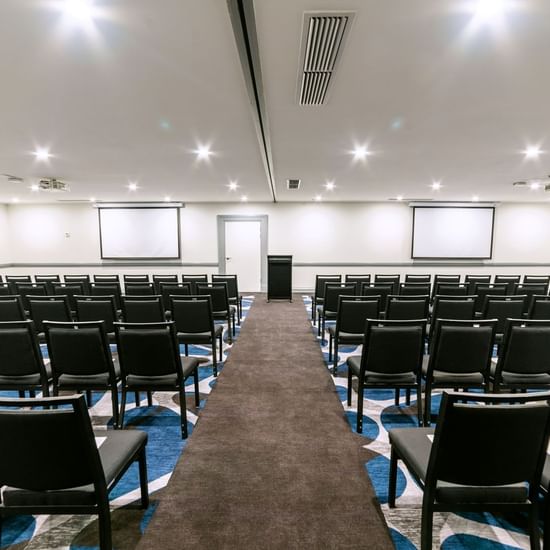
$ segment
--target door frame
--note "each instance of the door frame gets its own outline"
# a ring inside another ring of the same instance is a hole
[[[261,274],[260,287],[262,292],[267,292],[267,262],[268,240],[268,215],[217,215],[218,252],[218,268],[220,274],[226,274],[226,251],[225,240],[226,236],[225,225],[226,222],[260,222],[260,248]]]

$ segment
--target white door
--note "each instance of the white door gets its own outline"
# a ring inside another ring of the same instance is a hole
[[[227,274],[237,274],[238,278],[239,292],[259,292],[261,289],[261,221],[233,221],[225,220],[225,262]]]

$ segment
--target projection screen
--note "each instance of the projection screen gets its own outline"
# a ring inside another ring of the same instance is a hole
[[[413,214],[412,259],[491,259],[492,251],[494,216],[494,207],[414,206]]]
[[[180,242],[179,211],[178,207],[160,207],[148,206],[146,207],[121,207],[99,208],[100,247],[102,259],[180,259]]]

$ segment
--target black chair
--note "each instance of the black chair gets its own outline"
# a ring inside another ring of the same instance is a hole
[[[512,294],[515,284],[519,284],[521,276],[517,275],[495,275],[494,280],[494,284],[506,284],[506,294]]]
[[[76,313],[75,311],[76,320],[80,322],[97,321],[103,321],[105,330],[107,334],[110,343],[115,343],[114,328],[114,323],[118,321],[118,315],[114,296],[107,295],[103,296],[77,296],[75,296]]]
[[[207,274],[188,275],[182,274],[182,282],[184,283],[188,282],[191,283],[191,292],[196,294],[196,283],[202,283],[206,284],[208,282],[208,278]]]
[[[60,276],[58,275],[35,275],[34,278],[35,283],[45,283],[46,285],[48,294],[53,294],[53,290],[50,284],[50,283],[55,282],[60,282]]]
[[[151,391],[178,391],[181,414],[181,426],[182,438],[188,438],[185,387],[185,381],[190,375],[194,376],[195,403],[198,408],[200,404],[198,369],[199,362],[196,358],[180,356],[174,323],[170,322],[145,324],[137,323],[115,323],[115,330],[121,370],[122,390],[120,421],[120,427],[123,427],[127,391],[137,392],[146,391],[149,396]],[[149,406],[153,405],[149,399]]]
[[[550,284],[550,276],[528,275],[524,275],[523,280],[523,284],[545,284],[547,288]]]
[[[388,302],[385,319],[394,320],[428,319],[429,310],[429,294],[425,295],[420,295],[416,296],[412,295],[388,295]]]
[[[6,282],[11,288],[11,294],[18,294],[16,286],[17,283],[32,283],[31,275],[18,276],[10,275],[5,276]]]
[[[137,296],[154,295],[155,293],[154,284],[149,282],[127,282],[124,284],[125,294],[128,296]]]
[[[459,284],[462,276],[451,274],[447,275],[439,274],[434,274],[434,280],[432,290],[432,297],[439,293],[436,292],[438,284]]]
[[[325,287],[326,283],[340,283],[342,279],[341,275],[316,275],[314,293],[312,297],[311,314],[311,318],[314,325],[316,322],[317,310],[317,306],[323,304],[324,300],[325,291]]]
[[[197,295],[206,295],[211,297],[212,313],[214,320],[227,322],[228,326],[228,343],[232,344],[235,333],[235,321],[236,307],[229,304],[227,285],[224,283],[213,283],[211,284],[197,283],[195,284]]]
[[[505,326],[504,335],[497,363],[492,366],[492,379],[494,391],[497,393],[503,390],[514,390],[543,389],[550,388],[550,320],[544,320],[508,319]]]
[[[332,359],[332,349],[334,341],[334,351],[333,374],[335,375],[337,371],[339,344],[359,345],[363,342],[365,323],[368,318],[375,319],[379,317],[380,311],[380,297],[360,296],[339,296],[339,303],[337,309],[337,313],[336,324],[328,327],[329,339],[329,363]]]
[[[400,274],[375,274],[374,281],[375,284],[392,284],[392,294],[398,294],[400,281]]]
[[[122,296],[122,318],[125,323],[156,323],[166,321],[165,314],[165,310],[161,295],[150,295],[148,296]]]
[[[47,296],[47,287],[45,283],[23,283],[17,282],[13,284],[15,288],[15,293],[21,297],[22,303],[26,312],[29,308],[28,301],[28,296]]]
[[[432,277],[431,274],[406,274],[405,277],[405,283],[419,284],[426,284],[431,285],[431,281]]]
[[[26,319],[25,311],[21,299],[19,295],[0,295],[0,322],[21,321],[27,320]]]
[[[431,321],[429,326],[428,335],[429,342],[431,342],[435,325],[435,321],[438,319],[472,320],[475,318],[475,302],[478,297],[474,295],[460,296],[442,296],[436,295],[433,300]]]
[[[388,296],[393,294],[393,284],[384,284],[380,283],[370,284],[363,283],[361,286],[360,293],[361,296],[379,296],[380,300],[380,312],[382,316],[386,312],[387,306]]]
[[[10,286],[6,283],[0,283],[0,296],[12,295],[12,290]]]
[[[183,283],[161,282],[159,284],[160,288],[160,292],[166,312],[167,317],[171,315],[171,296],[188,296],[192,294],[190,282]]]
[[[72,396],[36,399],[0,399],[0,445],[3,449],[0,455],[0,468],[4,487],[0,509],[0,520],[7,515],[22,514],[96,514],[99,519],[99,550],[111,550],[113,546],[108,495],[132,464],[138,461],[141,496],[141,508],[147,508],[149,503],[146,458],[147,433],[140,430],[115,431],[105,430],[94,434],[83,396]],[[102,438],[99,448],[94,436]]]
[[[337,310],[340,296],[355,296],[357,292],[357,283],[327,283],[325,286],[325,294],[323,304],[317,307],[318,323],[318,336],[324,339],[325,335],[326,321],[335,321],[337,317]]]
[[[477,297],[475,308],[476,313],[480,313],[482,309],[485,302],[485,297],[488,295],[501,296],[506,295],[507,289],[507,284],[505,283],[494,284],[480,283],[474,283],[474,293]]]
[[[92,391],[111,391],[114,428],[118,427],[118,394],[117,385],[120,379],[120,370],[113,360],[111,354],[105,326],[102,321],[79,322],[56,322],[44,321],[46,339],[52,372],[52,386],[53,396],[58,395],[59,391],[86,391],[88,406],[92,406]]]
[[[152,275],[153,282],[155,286],[155,294],[161,294],[161,283],[169,283],[178,284],[178,275],[174,274],[174,275]]]
[[[548,294],[548,287],[546,284],[526,283],[521,284],[514,284],[513,295],[526,295],[525,303],[525,307],[523,312],[525,316],[530,310],[532,301],[534,296],[539,295],[544,295]]]
[[[427,365],[423,369],[423,374],[425,379],[424,426],[429,426],[431,422],[431,400],[432,390],[436,388],[459,388],[468,390],[472,388],[482,388],[485,392],[489,391],[491,359],[495,340],[497,323],[496,319],[486,320],[460,320],[438,319],[435,323],[435,327]]]
[[[125,284],[128,283],[145,283],[150,282],[150,280],[149,275],[133,275],[135,274],[128,275],[124,274],[126,275],[123,275],[123,281]]]
[[[85,294],[85,286],[84,282],[72,282],[70,283],[51,283],[54,295],[60,295],[67,296],[71,310],[73,313],[76,309],[76,305],[75,296]]]
[[[465,296],[469,294],[469,285],[464,283],[460,283],[444,282],[439,281],[434,283],[432,294],[432,298],[437,295],[442,296]]]
[[[40,342],[45,342],[44,327],[44,321],[71,322],[72,320],[71,310],[67,296],[36,296],[34,297],[29,297],[29,317],[33,320],[38,336]]]
[[[84,294],[90,294],[90,275],[64,275],[63,280],[66,284],[79,283],[83,283]]]
[[[358,283],[358,288],[363,283],[370,283],[371,281],[371,275],[369,274],[346,274],[345,277],[344,282]]]
[[[120,310],[121,306],[121,290],[119,282],[95,282],[90,284],[90,294],[93,296],[113,296],[117,310]]]
[[[219,345],[219,360],[222,361],[223,335],[223,325],[215,325],[212,310],[212,302],[210,296],[203,296],[189,295],[187,296],[172,296],[171,301],[171,306],[172,318],[175,323],[178,342],[184,345],[185,355],[189,355],[189,345],[208,345],[212,347],[213,369],[213,376],[216,377],[218,372],[217,367],[217,341]]]
[[[540,296],[536,295],[533,296],[527,316],[529,319],[550,320],[550,296],[546,295]]]
[[[404,282],[399,285],[399,295],[406,296],[412,296],[426,295],[430,298],[431,292],[431,285],[428,283]]]
[[[118,274],[110,274],[106,275],[93,275],[93,282],[98,283],[119,283],[120,285],[120,278]]]
[[[0,322],[0,390],[16,390],[22,398],[25,391],[29,391],[33,397],[36,389],[41,389],[44,396],[49,396],[49,382],[51,374],[44,364],[33,322],[29,320],[13,322]]]
[[[481,317],[485,319],[497,319],[496,330],[495,343],[500,345],[502,341],[506,320],[510,318],[522,318],[526,296],[499,296],[487,295],[485,299],[481,314]]]
[[[237,308],[237,316],[238,324],[240,325],[242,317],[242,295],[239,294],[238,286],[238,282],[237,275],[216,275],[212,274],[211,279],[212,283],[226,283],[227,287],[228,297],[229,303]]]
[[[445,393],[442,399],[440,419],[435,429],[394,429],[389,432],[391,451],[388,500],[390,508],[395,507],[398,460],[402,460],[423,491],[420,550],[432,550],[433,512],[477,512],[484,511],[494,513],[527,512],[532,548],[539,548],[538,517],[538,491],[548,443],[550,414],[549,393],[524,395],[519,398],[512,395],[497,396],[489,394]]]
[[[417,397],[417,408],[418,424],[422,425],[421,369],[424,345],[426,320],[390,321],[368,319],[365,328],[362,352],[361,356],[352,356],[347,359],[348,373],[347,402],[351,407],[352,395],[352,377],[357,376],[358,382],[357,431],[362,434],[363,401],[364,389],[368,387],[375,388],[392,388],[396,390],[396,403],[398,394],[401,389],[415,389]]]
[[[470,286],[468,290],[469,294],[474,294],[475,288],[475,283],[479,283],[490,284],[491,282],[491,275],[466,275],[464,283]]]

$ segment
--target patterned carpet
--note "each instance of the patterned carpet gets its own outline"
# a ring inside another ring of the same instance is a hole
[[[365,466],[389,527],[396,550],[411,550],[419,547],[422,492],[408,473],[407,468],[399,463],[396,508],[390,509],[387,504],[390,448],[387,431],[395,427],[416,427],[416,402],[411,394],[411,407],[406,406],[403,390],[400,407],[395,407],[393,390],[366,390],[363,413],[363,433],[358,435],[364,438],[363,447],[371,458],[366,461]],[[470,549],[475,550],[490,550],[525,549],[530,547],[524,518],[517,516],[503,518],[481,513],[469,513],[459,514],[443,513],[434,515],[433,547],[448,550]],[[346,403],[347,381],[346,360],[350,355],[361,355],[361,346],[339,346],[338,373],[333,380],[352,431],[356,433],[357,403],[356,382],[355,378],[351,408]],[[434,392],[432,404],[432,414],[437,415],[440,403],[440,394]],[[328,333],[327,341],[319,341],[328,369]],[[311,316],[311,298],[304,295],[304,303]],[[317,327],[311,327],[317,337]]]
[[[133,465],[115,487],[110,496],[113,542],[114,547],[120,550],[135,548],[147,526],[158,504],[160,491],[165,487],[180,456],[185,450],[187,441],[181,439],[178,395],[167,392],[154,392],[153,397],[154,408],[146,407],[146,395],[142,394],[141,407],[136,408],[132,393],[128,394],[125,418],[125,429],[141,429],[148,433],[147,453],[149,488],[151,503],[148,509],[144,511],[130,504],[139,500],[139,485],[137,465]],[[98,530],[96,516],[14,516],[3,519],[0,547],[12,550],[23,550],[65,549],[78,550],[98,548]],[[197,410],[194,406],[192,377],[187,382],[187,408],[189,438],[208,396],[215,387],[216,381],[212,374],[211,351],[209,346],[189,346],[189,354],[209,358],[209,363],[202,363],[199,369],[201,404]],[[110,395],[95,391],[93,405],[89,410],[95,429],[106,429],[113,419]],[[224,334],[223,357],[225,361],[232,348],[227,341],[227,325]],[[253,297],[243,297],[243,322],[250,308]],[[3,397],[16,397],[16,392],[0,392]],[[224,362],[218,363],[219,373],[223,370]],[[241,329],[237,324],[235,341]],[[43,354],[47,359],[47,352],[43,347]]]

